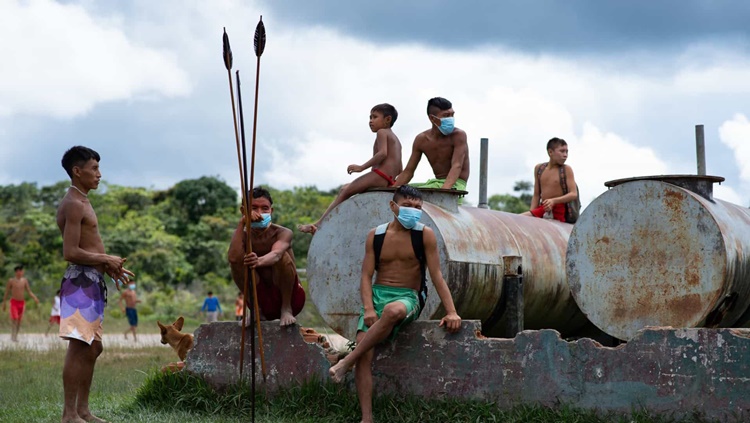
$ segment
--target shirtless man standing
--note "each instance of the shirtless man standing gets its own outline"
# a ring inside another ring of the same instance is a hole
[[[262,187],[257,187],[252,190],[251,209],[251,239],[253,251],[246,255],[245,243],[246,239],[244,216],[240,221],[231,240],[228,253],[232,277],[240,291],[244,291],[244,278],[246,266],[256,273],[258,303],[262,317],[267,320],[279,319],[281,327],[296,324],[296,316],[303,308],[306,295],[300,283],[291,244],[293,235],[290,229],[271,223],[271,218],[273,211],[273,203],[270,193]],[[252,310],[253,304],[249,303],[251,295],[245,299]],[[248,318],[247,324],[253,324]],[[249,276],[248,283],[252,283]]]
[[[457,332],[461,325],[461,319],[456,312],[451,294],[441,272],[436,237],[432,229],[418,222],[421,216],[422,199],[420,191],[410,186],[401,186],[395,192],[389,207],[394,215],[393,221],[370,231],[367,237],[360,284],[363,305],[358,324],[357,345],[352,352],[330,369],[329,373],[334,382],[341,382],[349,370],[355,365],[355,379],[362,415],[362,423],[373,422],[372,407],[372,360],[375,346],[390,337],[395,337],[399,329],[419,316],[421,288],[423,277],[420,260],[416,257],[411,233],[414,229],[422,232],[425,261],[437,293],[447,313],[438,324],[450,332]],[[383,230],[384,236],[378,264],[375,258],[374,243],[376,231],[380,237]],[[377,265],[378,270],[375,282],[371,282]]]
[[[137,342],[136,329],[137,331],[138,319],[136,305],[141,302],[137,297],[136,290],[136,285],[132,280],[128,285],[128,289],[122,292],[118,304],[121,310],[126,316],[130,327],[123,333],[126,340],[128,332],[132,332],[134,341]],[[123,300],[125,303],[125,307],[122,307]]]
[[[576,200],[578,195],[572,167],[565,165],[568,155],[568,146],[565,140],[556,137],[549,140],[547,144],[547,151],[549,158],[549,162],[537,164],[534,170],[534,191],[531,203],[531,210],[521,214],[541,218],[546,217],[566,223],[566,204]],[[563,181],[560,177],[564,178],[564,184],[568,190],[567,194],[563,190]]]
[[[417,135],[412,147],[412,153],[404,171],[397,177],[396,186],[409,184],[420,161],[422,154],[426,156],[432,168],[435,178],[424,183],[410,184],[418,188],[435,188],[465,190],[470,171],[467,136],[463,130],[454,127],[454,112],[451,102],[441,97],[437,97],[428,100],[427,111],[428,119],[432,125],[431,128]]]
[[[337,205],[354,195],[363,192],[369,188],[394,186],[396,177],[402,170],[402,147],[400,141],[391,128],[398,117],[398,113],[392,105],[385,103],[374,106],[371,111],[369,125],[371,131],[376,133],[376,138],[373,148],[373,156],[362,165],[350,164],[347,169],[348,174],[358,173],[372,167],[372,171],[357,178],[349,184],[345,184],[336,198],[329,206],[320,218],[313,224],[298,225],[298,231],[314,234],[322,221]]]
[[[105,254],[105,250],[98,228],[97,217],[88,199],[89,191],[97,188],[101,177],[99,166],[100,155],[88,147],[76,146],[66,151],[61,164],[71,179],[71,186],[58,206],[57,223],[63,238],[63,257],[69,264],[61,283],[61,313],[60,336],[69,340],[63,371],[64,406],[62,422],[106,422],[90,413],[88,400],[96,361],[102,350],[102,324],[107,291],[103,274],[110,275],[119,291],[121,283],[125,284],[133,273],[123,267],[125,258]]]
[[[12,326],[11,340],[15,342],[19,341],[17,337],[20,330],[21,323],[25,307],[25,292],[27,291],[37,304],[39,304],[39,300],[33,293],[30,288],[28,281],[24,276],[24,269],[22,265],[19,265],[14,268],[15,273],[15,277],[8,280],[3,300],[3,313],[6,309],[7,298],[10,293],[10,315]]]

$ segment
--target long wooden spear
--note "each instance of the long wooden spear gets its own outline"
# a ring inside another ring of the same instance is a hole
[[[266,42],[266,34],[264,25],[261,16],[254,35],[254,48],[257,59],[255,93],[252,143],[251,164],[252,168],[250,172],[250,187],[254,186],[254,171],[257,127],[258,105],[260,61],[260,58],[264,51]],[[260,321],[258,300],[257,295],[257,282],[255,278],[255,272],[253,272],[253,298],[258,336],[258,341],[260,346],[259,350],[261,358],[262,375],[265,383],[267,373],[265,363],[262,333]],[[247,241],[248,249],[251,249],[250,232],[248,229],[247,236]],[[253,358],[253,365],[256,363]]]

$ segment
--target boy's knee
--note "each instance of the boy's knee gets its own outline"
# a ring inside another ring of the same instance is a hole
[[[404,319],[406,316],[406,308],[402,303],[398,302],[394,302],[389,304],[384,307],[381,319],[385,319],[388,321],[395,322]]]

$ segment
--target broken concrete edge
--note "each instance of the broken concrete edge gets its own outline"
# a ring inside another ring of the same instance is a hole
[[[373,363],[373,376],[376,392],[436,399],[445,398],[491,402],[503,409],[521,405],[532,405],[556,408],[563,406],[627,415],[637,411],[680,417],[698,415],[721,421],[740,421],[750,416],[750,329],[695,329],[645,328],[629,343],[607,348],[588,338],[565,342],[555,330],[523,331],[514,338],[486,338],[480,335],[481,323],[466,320],[460,332],[448,335],[435,321],[418,321],[407,326],[393,342],[386,342],[377,347]],[[256,354],[256,385],[271,395],[278,390],[308,383],[327,383],[330,364],[323,349],[315,343],[306,343],[298,328],[280,328],[276,322],[262,324],[268,374],[264,384],[261,373],[260,356]],[[186,370],[201,377],[219,391],[239,383],[238,370],[240,327],[231,321],[202,326],[195,332],[196,343],[187,360]],[[250,352],[246,349],[244,381],[250,380]],[[349,390],[355,389],[351,374],[345,382]]]

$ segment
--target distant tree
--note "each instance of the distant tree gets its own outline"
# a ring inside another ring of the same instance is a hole
[[[506,194],[496,194],[491,196],[488,200],[488,205],[490,209],[504,211],[511,213],[521,213],[529,211],[532,197],[533,183],[528,181],[516,181],[513,189],[515,193],[520,193],[516,195]]]
[[[235,191],[223,181],[215,177],[209,177],[205,176],[198,179],[184,180],[177,183],[172,189],[170,193],[174,201],[174,206],[184,211],[187,219],[187,223],[193,224],[198,223],[203,216],[215,214],[225,208],[236,208],[238,205],[238,197]],[[184,235],[184,230],[181,230],[179,234]]]

